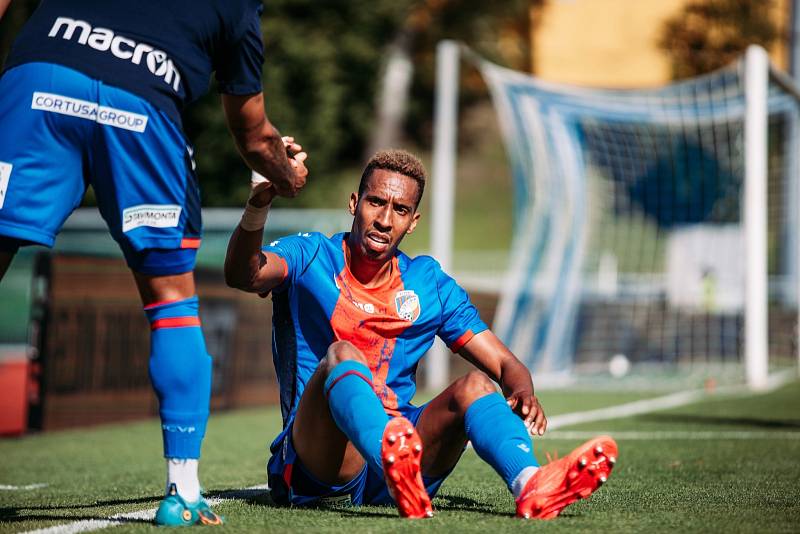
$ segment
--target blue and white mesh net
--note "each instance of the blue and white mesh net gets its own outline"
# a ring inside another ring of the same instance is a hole
[[[489,87],[508,152],[515,188],[515,226],[510,269],[494,324],[495,331],[533,371],[568,372],[575,363],[606,362],[613,354],[624,354],[635,362],[671,363],[686,360],[731,360],[740,358],[744,270],[735,264],[743,252],[742,214],[745,100],[742,62],[698,78],[659,88],[640,90],[604,90],[553,84],[472,56]],[[770,155],[770,290],[778,300],[794,306],[796,279],[797,143],[798,99],[772,82],[768,98]]]

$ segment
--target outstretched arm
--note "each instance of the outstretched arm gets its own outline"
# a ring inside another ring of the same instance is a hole
[[[251,169],[264,176],[269,177],[278,195],[292,197],[296,196],[305,184],[307,172],[298,175],[298,169],[292,166],[286,155],[286,150],[279,133],[267,118],[264,108],[263,93],[243,96],[222,94],[222,102],[228,127],[232,134],[242,158]]]
[[[547,419],[538,400],[535,395],[530,371],[514,355],[490,330],[485,330],[471,338],[457,353],[462,356],[488,375],[500,385],[509,405],[523,420],[531,432],[541,435],[545,432],[547,425]]]
[[[268,293],[283,281],[286,271],[286,262],[275,254],[262,251],[263,232],[271,202],[276,195],[275,187],[268,181],[253,180],[252,189],[242,219],[230,238],[224,265],[224,273],[226,282],[229,286],[249,292]],[[290,160],[292,166],[296,172],[303,174],[307,172],[303,163],[307,156],[301,149],[300,145],[294,143],[293,138],[284,137],[281,145],[294,154]]]

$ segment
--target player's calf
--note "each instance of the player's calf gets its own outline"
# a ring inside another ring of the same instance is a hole
[[[149,367],[153,387],[158,397],[165,457],[167,461],[167,488],[175,487],[180,497],[190,503],[198,502],[201,498],[198,474],[198,461],[209,413],[212,363],[211,358],[207,353],[198,315],[198,300],[196,296],[191,298],[151,304],[144,308],[151,325],[151,353]]]
[[[366,363],[355,358],[339,360],[335,358],[325,364],[328,369],[324,385],[324,394],[333,420],[344,435],[355,447],[372,470],[378,474],[382,472],[380,449],[380,440],[389,418],[374,391],[372,374]],[[343,350],[349,350],[345,341],[336,345]],[[330,350],[326,360],[332,356]]]
[[[538,468],[538,463],[533,454],[533,446],[527,429],[521,418],[512,411],[504,397],[496,392],[480,398],[470,405],[464,417],[466,433],[479,457],[492,466],[505,482],[510,491],[516,495],[528,479]]]

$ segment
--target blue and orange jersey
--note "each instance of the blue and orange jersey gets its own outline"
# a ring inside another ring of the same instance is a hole
[[[319,233],[302,233],[269,243],[263,250],[277,254],[286,262],[285,280],[273,291],[273,355],[280,388],[284,427],[292,418],[305,386],[332,342],[339,340],[349,341],[366,356],[373,376],[373,385],[388,414],[398,415],[411,408],[411,400],[416,390],[416,372],[419,361],[432,344],[437,335],[455,352],[474,336],[487,328],[464,290],[429,256],[410,257],[398,251],[391,261],[391,274],[381,286],[366,288],[350,273],[345,261],[346,233],[336,234],[329,238]]]

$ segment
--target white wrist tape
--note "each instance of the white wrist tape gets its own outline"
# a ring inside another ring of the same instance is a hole
[[[251,175],[251,187],[250,198],[261,191],[271,186],[271,181],[262,175],[252,170]]]
[[[240,222],[241,228],[247,231],[256,231],[263,230],[269,213],[269,205],[262,207],[257,207],[253,206],[248,202],[246,206]]]

